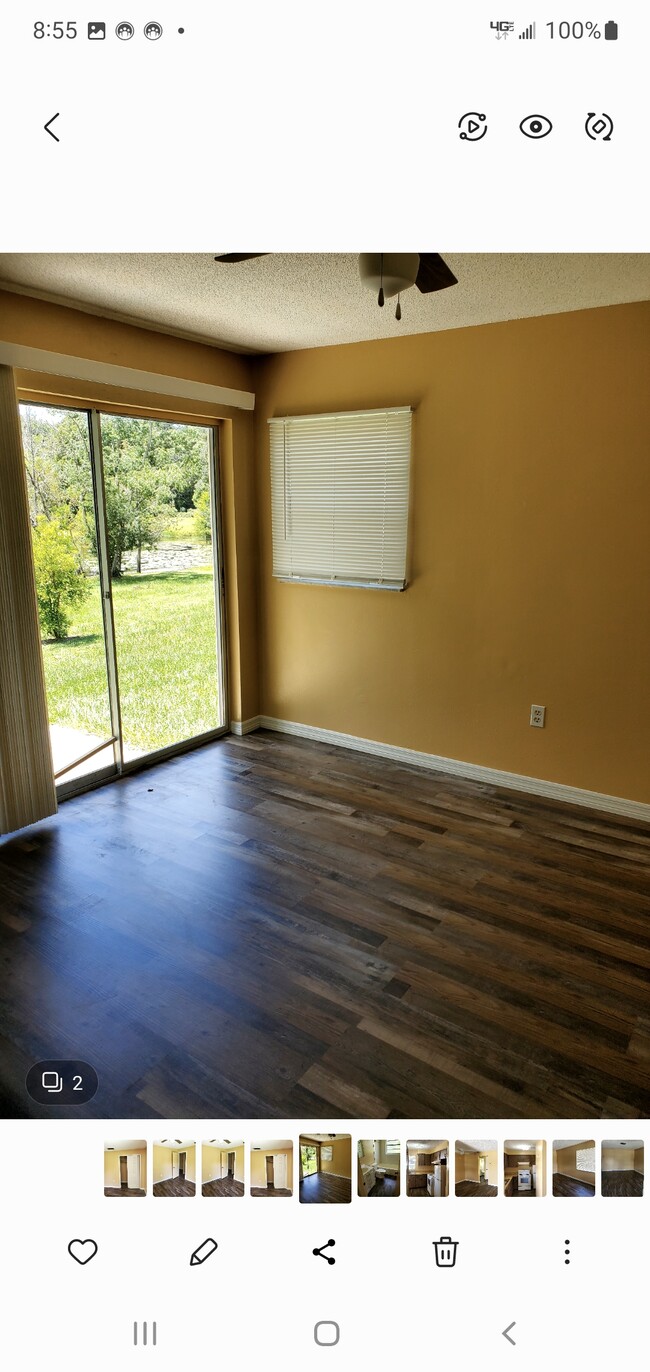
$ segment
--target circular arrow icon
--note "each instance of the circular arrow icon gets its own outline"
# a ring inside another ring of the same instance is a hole
[[[459,122],[460,135],[460,139],[466,141],[479,141],[486,135],[487,131],[486,114],[475,112],[468,112],[462,116]]]
[[[586,132],[590,139],[595,140],[610,141],[611,139],[614,127],[612,118],[606,113],[597,114],[591,111],[588,115],[585,127]]]

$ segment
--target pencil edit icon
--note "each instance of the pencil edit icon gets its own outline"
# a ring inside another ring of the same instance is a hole
[[[214,1239],[208,1237],[192,1254],[190,1260],[190,1266],[202,1265],[217,1250],[218,1244]]]

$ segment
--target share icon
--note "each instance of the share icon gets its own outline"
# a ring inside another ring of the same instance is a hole
[[[313,1248],[313,1255],[322,1257],[329,1265],[334,1265],[336,1260],[333,1256],[329,1256],[322,1250],[335,1246],[335,1240],[331,1239],[320,1248]]]

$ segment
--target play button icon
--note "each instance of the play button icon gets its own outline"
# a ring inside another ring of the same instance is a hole
[[[463,141],[479,141],[484,138],[487,132],[487,118],[485,113],[473,112],[468,112],[461,117],[458,126],[460,130],[460,139]]]

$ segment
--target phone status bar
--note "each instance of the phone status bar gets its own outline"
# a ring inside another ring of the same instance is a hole
[[[566,41],[577,41],[586,40],[610,42],[619,41],[619,23],[612,19],[602,22],[590,19],[568,19],[543,21],[531,20],[526,24],[510,19],[493,19],[489,21],[489,34],[498,41],[521,41],[535,41],[540,39]]]

